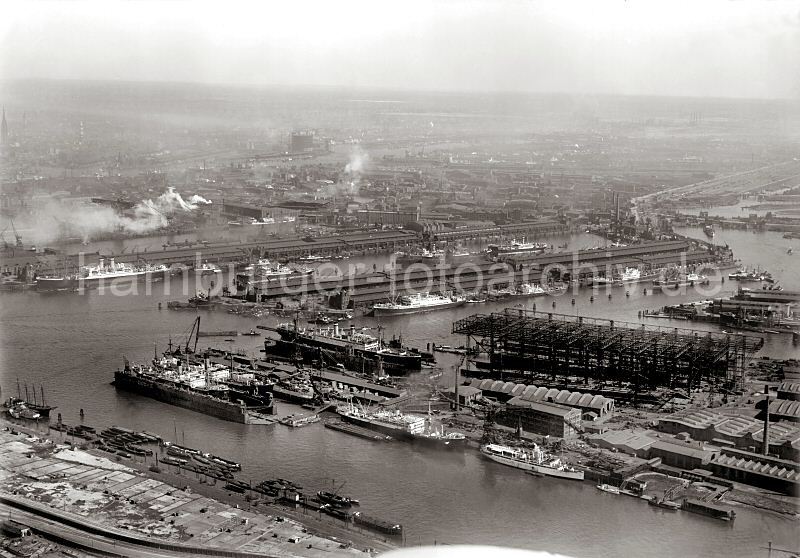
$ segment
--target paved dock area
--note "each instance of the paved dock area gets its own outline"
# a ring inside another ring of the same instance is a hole
[[[347,547],[339,542],[309,533],[300,523],[284,516],[260,514],[244,510],[150,478],[127,466],[83,451],[40,441],[23,434],[15,434],[7,430],[0,430],[0,491],[42,504],[111,528],[166,541],[275,556],[291,556],[316,557],[338,555],[365,556],[362,551]]]

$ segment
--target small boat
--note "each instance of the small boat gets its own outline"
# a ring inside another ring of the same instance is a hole
[[[681,505],[675,502],[667,500],[653,498],[649,502],[650,505],[664,509],[672,511],[676,511],[680,509]]]
[[[595,486],[599,490],[612,494],[619,495],[620,491],[618,487],[615,487],[604,483],[599,485]]]
[[[299,414],[297,415],[293,414],[283,418],[279,421],[280,423],[290,427],[300,427],[319,422],[320,418],[318,414],[307,416]]]
[[[248,336],[260,336],[261,334],[253,329],[252,328],[249,332],[245,332],[241,333],[241,335]]]

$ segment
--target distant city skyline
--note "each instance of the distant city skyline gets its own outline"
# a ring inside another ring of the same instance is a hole
[[[8,2],[0,30],[0,79],[55,79],[194,82],[216,84],[397,89],[427,91],[510,92],[800,99],[800,4],[788,1],[758,2],[655,2],[610,0],[595,2],[451,1],[415,2],[365,2],[356,1],[261,3],[238,2]]]

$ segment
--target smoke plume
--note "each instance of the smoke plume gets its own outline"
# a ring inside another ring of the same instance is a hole
[[[207,205],[211,202],[197,195],[192,196],[188,202],[172,188],[155,198],[141,201],[132,210],[120,213],[110,206],[95,204],[86,204],[68,205],[55,200],[50,200],[36,209],[34,214],[28,217],[21,216],[15,220],[16,227],[22,230],[25,242],[45,243],[78,238],[85,242],[110,233],[135,234],[144,234],[167,226],[172,215],[190,213],[200,205]]]

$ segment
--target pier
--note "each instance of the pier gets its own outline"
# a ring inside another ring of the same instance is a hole
[[[521,256],[501,262],[471,262],[460,265],[434,265],[413,264],[409,267],[388,272],[375,272],[352,276],[294,276],[251,282],[248,287],[247,299],[260,301],[284,296],[309,294],[330,295],[346,291],[354,306],[364,305],[420,290],[435,292],[460,291],[470,292],[490,288],[499,288],[524,282],[545,284],[553,280],[578,280],[587,284],[597,273],[607,275],[626,267],[643,267],[651,272],[672,265],[715,265],[719,260],[719,254],[705,250],[691,251],[689,241],[669,241],[644,243],[632,246],[592,250],[583,250],[526,256]]]

